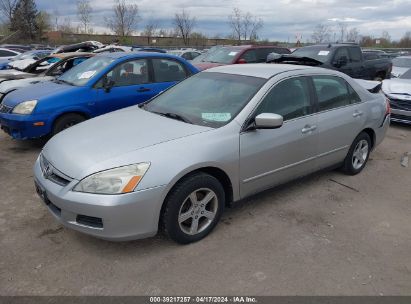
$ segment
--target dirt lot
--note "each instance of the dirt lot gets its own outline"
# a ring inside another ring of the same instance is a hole
[[[400,166],[401,155],[411,150],[411,127],[395,125],[391,129],[383,144],[373,153],[366,169],[359,176],[347,177],[336,171],[318,174],[265,193],[241,203],[226,211],[222,222],[210,236],[201,242],[186,246],[177,245],[161,236],[145,240],[123,243],[113,243],[100,240],[63,228],[54,221],[34,191],[31,167],[41,148],[41,143],[18,143],[1,134],[0,141],[0,295],[206,295],[210,294],[235,295],[411,295],[411,161],[409,167]]]

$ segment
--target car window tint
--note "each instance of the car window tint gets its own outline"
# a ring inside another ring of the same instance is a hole
[[[178,62],[173,60],[163,59],[153,59],[154,76],[155,82],[171,82],[180,81],[186,78],[186,73],[184,67]]]
[[[18,54],[5,50],[0,50],[0,57],[6,57],[15,56]]]
[[[265,63],[267,59],[267,56],[271,53],[277,53],[278,55],[278,49],[274,48],[259,48],[261,49],[256,49],[257,55],[258,57],[257,62],[260,63]]]
[[[351,62],[361,62],[361,49],[358,47],[350,47],[349,50]]]
[[[240,59],[242,59],[246,60],[247,63],[255,63],[259,60],[257,58],[257,54],[256,50],[248,50],[242,55]],[[264,61],[265,63],[265,58]]]
[[[332,109],[348,105],[356,101],[351,99],[356,97],[360,101],[359,97],[351,87],[352,92],[349,91],[349,86],[345,80],[341,78],[337,77],[329,76],[314,76],[313,79],[315,89],[318,97],[319,107],[319,111],[331,110]]]
[[[341,47],[337,49],[334,60],[335,61],[342,60],[340,59],[345,58],[347,61],[348,63],[349,57],[348,49],[345,47]]]
[[[310,94],[308,81],[306,77],[299,77],[285,80],[275,86],[266,96],[257,109],[256,115],[263,113],[272,113],[282,115],[284,120],[288,120],[311,114],[312,110],[310,99]]]
[[[140,59],[138,60],[134,60],[123,63],[118,65],[111,71],[106,76],[114,82],[114,87],[128,86],[142,84],[149,82],[149,78],[147,60],[145,59]]]
[[[188,53],[183,53],[181,57],[187,60],[191,60],[192,59],[191,54],[190,52],[186,52]]]

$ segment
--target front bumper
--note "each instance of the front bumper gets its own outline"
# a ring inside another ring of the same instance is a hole
[[[113,241],[121,241],[139,239],[154,236],[157,232],[162,203],[165,197],[165,186],[162,186],[121,195],[101,195],[75,192],[70,190],[79,182],[76,180],[71,180],[66,186],[62,186],[44,177],[40,164],[39,158],[37,160],[34,167],[35,182],[37,191],[45,203],[48,209],[58,222],[71,229],[100,238]]]
[[[24,115],[8,113],[0,113],[0,125],[2,130],[15,139],[25,139],[38,138],[46,135],[51,132],[51,124],[49,123],[50,117],[46,115]],[[34,124],[42,121],[45,124],[41,126],[35,126]]]
[[[411,110],[407,111],[408,110],[393,109],[392,107],[391,112],[391,120],[395,122],[405,123],[407,124],[411,124]]]

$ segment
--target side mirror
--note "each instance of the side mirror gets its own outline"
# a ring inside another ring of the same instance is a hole
[[[109,93],[112,88],[115,84],[115,82],[111,79],[107,78],[109,77],[105,77],[103,78],[103,82],[102,86],[106,93]]]
[[[255,117],[254,128],[255,129],[273,129],[280,128],[283,124],[283,118],[281,115],[270,113],[262,113]]]
[[[244,59],[242,58],[238,60],[237,63],[238,64],[245,64],[248,62]]]

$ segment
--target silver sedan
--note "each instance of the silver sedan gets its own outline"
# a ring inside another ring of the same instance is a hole
[[[170,238],[180,243],[188,243],[200,240],[210,233],[218,222],[226,205],[272,187],[325,168],[340,167],[348,174],[358,174],[365,166],[371,151],[383,140],[390,122],[390,109],[384,95],[370,93],[350,77],[335,71],[302,66],[258,64],[254,65],[234,65],[214,68],[191,77],[144,104],[117,111],[85,122],[69,129],[54,137],[47,143],[34,166],[36,189],[52,215],[65,226],[100,238],[111,240],[127,240],[153,236],[160,229],[164,229]]]

